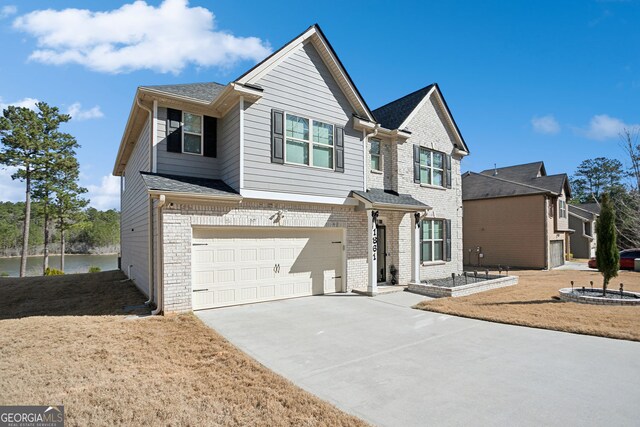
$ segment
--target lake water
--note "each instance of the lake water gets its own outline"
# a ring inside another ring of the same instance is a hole
[[[98,266],[102,271],[113,270],[117,269],[117,259],[118,255],[115,254],[111,255],[65,255],[65,273],[87,273],[90,266]],[[12,276],[19,276],[20,262],[20,257],[14,257],[10,258],[0,258],[0,273],[5,272]],[[36,276],[42,274],[42,266],[43,256],[29,256],[27,263],[27,276]],[[60,256],[55,256],[51,255],[49,258],[49,267],[60,269]]]

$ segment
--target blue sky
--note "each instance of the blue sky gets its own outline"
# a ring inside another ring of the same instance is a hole
[[[100,208],[119,207],[117,179],[109,176],[137,85],[214,81],[227,84],[271,51],[275,50],[315,22],[320,24],[371,109],[437,81],[472,152],[463,162],[463,171],[544,160],[549,173],[572,173],[581,160],[599,156],[622,157],[618,134],[623,127],[633,128],[640,125],[640,1],[463,1],[369,2],[325,1],[321,2],[197,1],[176,0],[139,2],[125,1],[0,1],[0,38],[4,50],[0,60],[0,107],[9,104],[29,105],[35,99],[45,101],[75,116],[64,129],[76,136],[82,146],[78,155],[82,169],[82,184],[89,188],[93,206]],[[7,170],[0,171],[0,200],[22,200],[23,184],[10,181]]]

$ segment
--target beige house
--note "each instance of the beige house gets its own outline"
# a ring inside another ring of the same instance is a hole
[[[462,177],[464,219],[463,220],[463,232],[464,264],[474,266],[502,266],[543,269],[556,267],[563,264],[570,245],[570,230],[567,200],[571,197],[567,174],[547,175],[543,161],[533,163],[486,170],[479,173],[467,172]]]
[[[600,211],[600,206],[596,203],[586,203],[588,204],[572,205],[569,206],[569,227],[576,231],[571,237],[571,242],[570,246],[573,257],[578,258],[588,258],[595,257],[597,238],[595,228],[596,221]]]

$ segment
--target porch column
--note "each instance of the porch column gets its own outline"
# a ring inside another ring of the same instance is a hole
[[[378,258],[377,223],[378,211],[376,210],[369,209],[365,212],[367,213],[368,235],[368,270],[367,293],[372,296],[377,293],[377,256]]]
[[[419,220],[421,214],[417,213],[412,216],[412,232],[411,269],[411,283],[420,283],[420,272],[419,274],[420,266],[420,233]]]

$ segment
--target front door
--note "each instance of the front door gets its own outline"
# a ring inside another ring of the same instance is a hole
[[[386,227],[383,225],[377,225],[377,256],[377,269],[378,275],[377,279],[378,283],[383,283],[387,281],[386,264]]]

